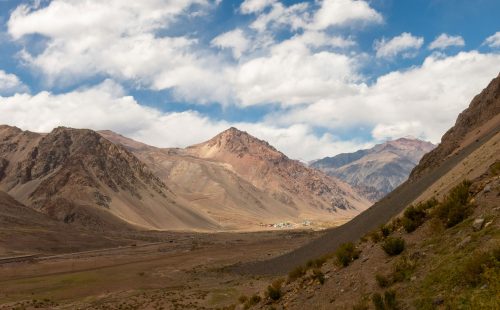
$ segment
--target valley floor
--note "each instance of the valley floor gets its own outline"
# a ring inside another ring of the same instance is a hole
[[[236,303],[240,295],[248,295],[264,290],[270,278],[262,277],[243,276],[224,271],[224,267],[232,265],[279,255],[302,245],[319,233],[303,231],[276,232],[229,234],[165,234],[162,241],[153,243],[139,243],[111,249],[39,257],[35,259],[9,263],[0,261],[0,309],[29,309],[33,308],[82,309],[212,309]],[[154,238],[162,238],[156,234]]]

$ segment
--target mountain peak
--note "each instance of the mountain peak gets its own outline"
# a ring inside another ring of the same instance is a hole
[[[239,157],[248,156],[255,156],[270,159],[282,159],[287,157],[265,141],[257,138],[244,131],[242,131],[234,127],[231,127],[207,141],[199,144],[188,147],[188,150],[200,157],[210,158],[225,154],[234,154]]]

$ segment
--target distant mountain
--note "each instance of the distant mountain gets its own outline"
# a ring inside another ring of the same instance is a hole
[[[372,201],[377,201],[383,197],[407,179],[411,171],[418,163],[422,156],[432,150],[435,146],[431,143],[416,139],[403,138],[376,145],[372,149],[360,150],[353,153],[345,153],[332,157],[328,157],[312,162],[311,166],[322,171],[331,176],[334,176],[348,183]]]
[[[193,229],[214,229],[218,226],[206,216],[192,209],[172,192],[148,167],[122,146],[113,144],[94,131],[84,129],[58,128],[47,134],[38,134],[7,126],[0,126],[0,188],[25,205],[48,215],[52,218],[68,223],[74,223],[91,229],[131,229],[135,228],[180,230]]]
[[[235,230],[242,229],[258,229],[261,223],[266,225],[286,221],[300,223],[306,219],[326,225],[344,222],[367,208],[370,202],[358,194],[348,185],[289,158],[267,143],[235,128],[231,128],[207,141],[184,149],[164,149],[152,147],[132,140],[109,131],[99,132],[102,136],[114,143],[121,144],[134,154],[143,162],[166,184],[178,195],[213,218],[225,229]]]

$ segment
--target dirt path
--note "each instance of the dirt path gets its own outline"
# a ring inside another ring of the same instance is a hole
[[[408,181],[404,183],[387,196],[359,215],[349,222],[341,226],[329,230],[322,236],[299,248],[281,256],[268,260],[234,267],[234,271],[242,273],[279,275],[287,273],[295,267],[299,265],[304,264],[307,260],[319,257],[325,254],[334,252],[342,243],[349,242],[354,242],[369,232],[386,223],[393,217],[403,211],[405,207],[416,199],[430,186],[437,180],[444,175],[474,151],[492,138],[500,132],[500,123],[476,141],[463,148],[459,153],[453,155],[434,170],[413,182]]]

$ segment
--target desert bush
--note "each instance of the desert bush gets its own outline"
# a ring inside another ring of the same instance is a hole
[[[246,302],[244,308],[247,309],[256,305],[261,301],[261,297],[257,294],[253,294]]]
[[[375,277],[376,281],[379,286],[379,287],[383,288],[387,287],[391,284],[390,279],[389,279],[385,276],[380,274],[376,274]]]
[[[317,259],[309,260],[306,265],[308,268],[321,268],[327,260],[327,256],[323,256]]]
[[[374,293],[372,296],[372,301],[374,306],[376,310],[385,310],[385,306],[384,304],[383,297],[378,293]]]
[[[266,296],[275,301],[279,300],[282,296],[282,293],[281,288],[284,281],[283,279],[277,279],[270,285],[269,285],[267,289]]]
[[[397,308],[396,293],[393,291],[387,291],[384,293],[384,297],[382,297],[382,295],[378,293],[374,293],[372,296],[372,301],[374,306],[376,310],[396,310]]]
[[[385,309],[392,310],[398,309],[397,308],[396,294],[395,291],[386,291],[384,294],[384,299]]]
[[[469,189],[471,185],[471,181],[465,180],[451,190],[446,198],[440,203],[436,209],[435,214],[444,224],[448,228],[452,227],[463,221],[466,218],[472,213],[471,208],[469,202]]]
[[[244,295],[241,295],[238,299],[238,301],[242,304],[244,304],[248,299],[248,297]]]
[[[353,305],[353,310],[369,310],[368,302],[364,299],[361,299],[357,304]]]
[[[368,236],[373,243],[377,243],[381,241],[382,239],[382,235],[378,232],[380,231],[377,230],[370,232]]]
[[[412,205],[405,210],[402,220],[402,224],[405,231],[409,233],[414,231],[417,228],[423,224],[425,220],[426,214],[425,210],[422,209],[417,206],[418,207],[416,207]]]
[[[381,225],[380,227],[380,231],[383,238],[385,238],[389,236],[392,231],[390,226],[388,225]]]
[[[386,239],[382,245],[382,247],[387,254],[391,256],[399,255],[404,249],[405,247],[405,242],[402,238],[396,237],[390,237]]]
[[[314,268],[316,269],[313,269],[312,279],[317,280],[320,284],[324,284],[325,280],[325,278],[323,272],[318,268]]]
[[[305,268],[302,266],[298,266],[289,272],[288,277],[288,282],[292,282],[299,278],[300,278],[304,276],[306,272],[306,268]]]
[[[486,252],[480,252],[473,254],[465,264],[463,268],[463,278],[469,285],[476,286],[480,284],[485,281],[484,275],[486,271],[493,268],[497,269],[500,268],[500,247]]]
[[[400,282],[408,279],[416,268],[416,262],[413,260],[405,256],[403,256],[395,262],[393,266],[393,270],[391,275],[391,279],[392,283],[396,282]]]
[[[350,242],[342,244],[335,252],[336,259],[338,264],[344,267],[348,266],[351,262],[358,258],[359,258],[360,251],[356,249],[353,243],[351,242]]]

